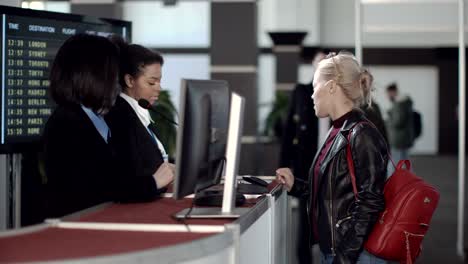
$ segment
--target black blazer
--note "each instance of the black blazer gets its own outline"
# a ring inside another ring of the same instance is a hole
[[[310,84],[297,84],[290,97],[288,114],[283,134],[280,155],[280,167],[288,167],[292,169],[295,176],[305,180],[308,178],[308,172],[313,160],[313,156],[317,150],[318,140],[318,119],[315,114],[313,102],[311,98],[313,91],[313,86],[311,82]]]
[[[87,208],[112,199],[112,185],[113,171],[112,150],[100,135],[92,122],[79,105],[69,105],[65,106],[58,106],[47,121],[43,134],[45,157],[45,169],[47,177],[47,217],[58,217]]]
[[[164,162],[162,155],[153,139],[144,126],[131,106],[124,99],[119,96],[114,106],[106,116],[106,121],[111,130],[112,136],[111,141],[115,151],[117,164],[119,169],[119,186],[117,199],[123,202],[142,201],[147,201],[156,198],[164,189],[158,190],[153,175],[159,167]]]

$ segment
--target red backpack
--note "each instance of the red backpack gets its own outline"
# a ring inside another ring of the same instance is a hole
[[[379,214],[379,218],[368,237],[364,246],[367,251],[376,256],[385,259],[402,263],[412,264],[422,251],[422,241],[429,228],[430,221],[439,201],[439,194],[437,190],[428,184],[422,179],[411,172],[411,164],[409,160],[400,160],[396,167],[390,157],[391,161],[395,167],[395,170],[391,177],[386,181],[384,188],[385,210]],[[357,200],[357,190],[355,173],[350,144],[347,145],[347,159],[353,187],[353,191]],[[349,142],[351,134],[347,137]]]

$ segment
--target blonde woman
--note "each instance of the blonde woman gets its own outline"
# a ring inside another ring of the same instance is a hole
[[[355,57],[349,53],[330,54],[320,62],[314,76],[314,92],[312,96],[315,113],[319,118],[330,117],[333,124],[325,141],[316,155],[309,173],[309,181],[305,182],[295,178],[289,168],[281,168],[277,170],[277,180],[284,184],[290,194],[307,200],[309,217],[312,234],[311,242],[318,243],[320,247],[322,263],[385,263],[385,261],[374,256],[364,250],[364,243],[384,206],[383,188],[386,176],[386,166],[388,159],[385,141],[376,128],[370,124],[359,107],[363,103],[371,104],[371,97],[372,77],[368,71],[362,69]],[[350,143],[355,169],[357,188],[357,196],[355,197],[348,167],[346,149]]]

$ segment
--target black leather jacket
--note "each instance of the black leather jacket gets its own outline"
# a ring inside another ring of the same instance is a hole
[[[309,182],[296,180],[291,190],[290,194],[301,198],[308,199],[309,219],[315,218],[318,229],[318,241],[310,241],[314,243],[318,242],[323,253],[335,255],[333,263],[355,263],[363,249],[364,243],[378,217],[379,212],[383,211],[384,205],[383,189],[386,177],[388,154],[385,141],[376,128],[369,124],[358,122],[369,122],[360,110],[354,110],[345,122],[335,138],[320,167],[316,203],[311,206],[312,196],[310,190],[314,190],[313,181],[313,169],[317,160],[318,154],[315,158],[309,173]],[[353,191],[351,179],[348,168],[346,154],[348,133],[352,133],[350,141],[355,169],[356,183],[358,192],[356,201]],[[311,215],[311,210],[316,213]]]

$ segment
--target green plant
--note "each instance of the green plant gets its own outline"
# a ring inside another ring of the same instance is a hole
[[[170,158],[174,158],[176,145],[176,136],[177,130],[175,126],[160,115],[151,111],[150,110],[151,117],[154,122],[158,132],[158,137],[161,142],[164,146]],[[167,91],[161,91],[157,102],[155,106],[156,110],[163,115],[173,121],[175,121],[176,109],[170,98],[170,93]]]
[[[275,98],[271,112],[268,115],[265,121],[265,126],[264,135],[269,136],[281,137],[285,121],[286,121],[289,101],[289,97],[286,91],[276,91]]]

